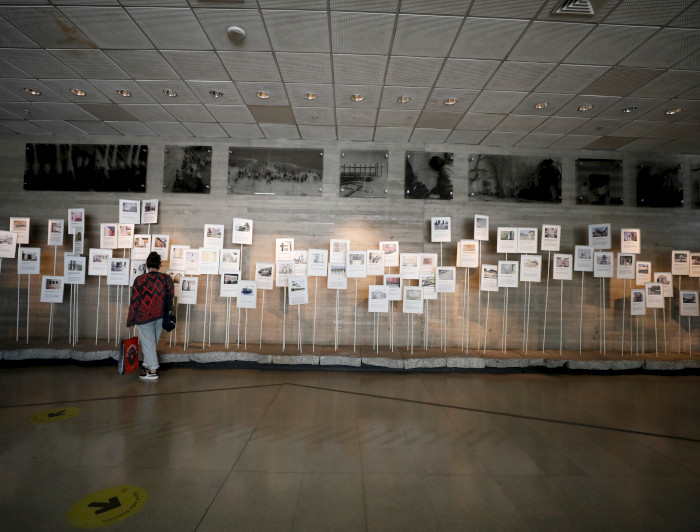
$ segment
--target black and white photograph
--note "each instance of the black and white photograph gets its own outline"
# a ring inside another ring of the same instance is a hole
[[[307,275],[314,277],[327,277],[328,249],[309,249],[308,254]]]
[[[562,177],[561,160],[531,156],[517,156],[482,154],[475,154],[470,156],[469,172],[469,196],[473,199],[500,201],[546,202],[561,203]]]
[[[288,279],[294,275],[294,261],[290,259],[290,260],[277,261],[276,266],[276,287],[288,287]]]
[[[221,274],[240,271],[240,249],[221,249],[219,255],[219,270]]]
[[[645,290],[643,289],[631,289],[630,293],[631,295],[631,308],[630,313],[632,316],[636,316],[645,315],[646,311]]]
[[[618,253],[617,258],[617,272],[616,277],[619,279],[635,279],[636,272],[635,271],[635,254],[625,253]]]
[[[658,283],[649,282],[645,284],[645,288],[646,292],[645,297],[647,308],[664,308],[664,302],[663,289],[662,284]]]
[[[612,252],[594,252],[594,277],[599,278],[612,278],[614,275],[614,264]]]
[[[681,290],[680,293],[681,304],[680,305],[680,316],[698,316],[699,312],[698,291],[693,291]]]
[[[493,292],[497,292],[499,288],[498,283],[498,266],[490,264],[481,264],[481,291]]]
[[[489,241],[489,216],[483,215],[475,214],[474,219],[474,239],[480,241]]]
[[[643,162],[637,168],[637,206],[650,207],[683,207],[683,185],[680,173],[681,165],[657,162]]]
[[[322,195],[323,177],[323,150],[288,148],[243,148],[229,147],[227,194],[248,195],[315,196]]]
[[[451,217],[431,217],[431,242],[451,242]]]
[[[0,258],[15,258],[16,254],[17,244],[17,236],[15,232],[9,231],[0,231]]]
[[[308,279],[304,276],[295,276],[288,279],[288,288],[289,292],[288,296],[289,300],[289,305],[299,305],[308,304]]]
[[[452,266],[438,266],[436,269],[436,291],[439,293],[454,293],[456,289],[456,267]]]
[[[55,276],[44,276],[42,279],[42,285],[40,299],[41,303],[63,303],[64,281],[63,277]]]
[[[671,272],[654,272],[653,277],[653,282],[661,284],[663,288],[663,296],[666,298],[673,298],[673,277]]]
[[[145,192],[148,154],[148,147],[144,145],[86,144],[41,144],[27,143],[25,153],[24,190],[66,191],[137,192]]]
[[[347,281],[346,268],[345,264],[330,264],[329,266],[327,282],[327,289],[340,289],[344,290],[347,289]]]
[[[224,225],[220,224],[204,224],[203,235],[203,247],[209,248],[222,249],[224,242]]]
[[[672,275],[690,275],[690,251],[680,250],[672,250]]]
[[[368,313],[377,312],[384,313],[388,312],[389,308],[388,290],[386,286],[380,285],[370,285],[368,289]]]
[[[410,151],[406,153],[405,172],[405,183],[404,198],[409,199],[434,199],[449,200],[453,199],[454,167],[453,162],[455,154],[444,152],[428,152]]]
[[[180,285],[180,295],[177,303],[181,304],[196,305],[198,292],[198,278],[194,277],[182,277]]]
[[[611,229],[611,224],[589,224],[588,229],[588,239],[589,243],[588,245],[596,249],[606,250],[612,248]]]
[[[224,273],[221,275],[220,290],[220,297],[238,297],[238,286],[240,274],[238,273]]]
[[[497,253],[516,253],[518,250],[518,240],[515,239],[518,231],[516,227],[499,227],[497,233]]]
[[[388,155],[387,151],[367,150],[343,150],[340,155],[340,175],[339,196],[355,198],[383,198],[388,197]]]
[[[203,193],[208,194],[210,190],[212,150],[212,146],[166,146],[164,156],[163,185],[163,192],[184,193]]]
[[[575,245],[574,267],[574,271],[581,272],[593,272],[593,258],[594,248],[590,246]]]
[[[630,253],[639,254],[641,251],[641,230],[637,228],[623,228],[620,233],[621,239],[621,251],[625,253]]]
[[[256,308],[257,302],[257,294],[258,286],[256,281],[252,280],[239,280],[239,290],[236,303],[238,308],[249,308],[253,309]]]
[[[119,223],[124,224],[141,224],[141,208],[140,201],[121,199],[119,201]]]
[[[621,205],[623,201],[623,160],[607,159],[576,159],[576,200],[578,204],[593,205]]]
[[[150,200],[143,200],[142,202],[141,223],[146,224],[152,224],[157,223],[158,219],[159,200],[155,199]]]
[[[518,288],[518,269],[519,263],[516,261],[498,261],[498,286],[501,288]]]
[[[88,275],[93,276],[107,276],[109,271],[111,256],[112,258],[112,250],[106,249],[90,248],[89,252],[88,269]]]
[[[40,273],[41,253],[41,248],[21,248],[21,250],[18,254],[18,260],[17,264],[18,268],[18,274],[24,274],[31,275]]]
[[[111,257],[110,262],[109,270],[107,273],[107,285],[115,285],[128,286],[130,278],[130,259]]]
[[[253,220],[251,219],[233,218],[232,244],[252,245],[253,227]]]
[[[274,271],[275,265],[272,263],[266,263],[258,262],[255,266],[255,280],[257,283],[257,287],[262,290],[272,290],[274,286]]]
[[[294,238],[276,238],[275,259],[278,263],[280,261],[284,261],[293,260]]]
[[[644,285],[644,284],[652,281],[651,262],[645,261],[636,261],[636,272],[635,281],[637,285]]]

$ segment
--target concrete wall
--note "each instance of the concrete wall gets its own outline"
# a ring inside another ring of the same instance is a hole
[[[662,155],[653,159],[681,163],[686,192],[685,207],[674,209],[635,208],[636,162],[649,159],[649,154],[624,154],[624,206],[577,206],[575,202],[575,161],[577,157],[620,158],[620,154],[606,152],[527,150],[490,150],[460,145],[442,145],[292,141],[257,141],[186,139],[83,137],[57,138],[4,138],[0,144],[3,192],[0,204],[0,223],[8,225],[10,216],[31,216],[31,245],[42,246],[42,274],[53,273],[53,248],[46,247],[46,227],[48,218],[66,218],[66,208],[86,208],[86,248],[99,246],[99,223],[118,221],[118,198],[160,199],[160,221],[150,231],[171,234],[171,244],[201,245],[203,223],[224,223],[229,243],[233,216],[254,219],[254,245],[243,249],[242,278],[251,278],[255,262],[273,262],[275,237],[294,237],[296,249],[328,247],[330,238],[349,238],[353,249],[376,249],[380,240],[400,240],[401,252],[443,252],[443,265],[455,265],[456,244],[430,244],[429,217],[451,215],[453,223],[452,239],[471,238],[474,213],[490,215],[491,240],[482,246],[482,262],[497,262],[495,235],[497,226],[539,226],[543,223],[562,224],[562,252],[573,252],[574,244],[587,244],[587,224],[611,222],[613,229],[613,250],[619,250],[619,229],[626,226],[642,228],[642,253],[638,260],[652,260],[654,271],[670,271],[671,249],[699,249],[700,212],[691,208],[690,193],[697,157]],[[27,192],[22,189],[25,142],[74,143],[131,143],[149,145],[147,192],[143,195],[84,192]],[[325,150],[322,197],[235,196],[226,194],[228,146],[301,147]],[[472,201],[468,199],[468,158],[472,153],[502,153],[563,157],[563,202],[558,205]],[[422,150],[455,152],[454,201],[403,199],[405,151]],[[389,153],[389,199],[338,198],[340,152],[344,149],[386,149]],[[162,193],[163,148],[167,144],[213,145],[211,193],[207,195]],[[4,259],[0,276],[0,340],[16,338],[17,289],[16,260]],[[103,282],[100,305],[97,309],[97,279],[89,276],[87,285],[80,290],[79,319],[81,337],[95,337],[95,315],[101,314],[99,337],[107,337],[107,289]],[[581,278],[577,272],[573,281],[563,283],[563,348],[579,349]],[[583,348],[599,349],[600,282],[586,273],[583,301]],[[610,348],[619,349],[622,326],[623,280],[611,280],[605,288],[606,334]],[[326,279],[318,279],[316,344],[334,345],[335,291],[326,289]],[[281,343],[283,318],[283,292],[277,288],[265,294],[263,343]],[[447,345],[460,347],[463,323],[464,271],[459,269],[457,293],[446,297]],[[541,283],[530,287],[529,348],[541,348],[545,299],[546,262]],[[525,287],[510,290],[508,305],[508,347],[519,348],[522,344]],[[40,278],[35,275],[31,282],[29,333],[31,337],[47,337],[50,305],[39,303]],[[349,280],[348,290],[340,294],[339,337],[341,344],[353,344],[355,307],[355,280]],[[375,283],[373,278],[359,280],[357,302],[357,344],[372,344],[373,316],[367,313],[367,285]],[[484,336],[486,295],[481,296],[482,318],[478,317],[478,275],[472,269],[470,279],[470,346]],[[547,321],[547,348],[559,349],[560,282],[550,282]],[[488,347],[500,348],[504,308],[504,291],[489,295]],[[218,296],[218,281],[216,277],[212,342],[224,342],[226,301]],[[315,278],[310,279],[310,302],[300,313],[303,343],[312,342]],[[205,279],[200,282],[200,304],[192,310],[191,341],[201,341]],[[677,309],[669,303],[666,309],[668,351],[677,350]],[[258,309],[248,311],[247,341],[258,343],[262,295],[258,295]],[[68,334],[68,288],[64,304],[56,307],[54,337]],[[298,309],[286,309],[286,344],[294,346],[297,336]],[[431,344],[439,344],[439,304],[431,301],[428,328]],[[394,312],[395,344],[406,344],[406,319],[397,306]],[[20,338],[25,336],[27,277],[21,278],[20,305]],[[654,347],[653,313],[648,311],[646,347]],[[388,343],[388,316],[380,316],[380,344]],[[423,318],[414,323],[415,345],[423,345]],[[57,273],[62,274],[62,256],[71,239],[66,237],[66,247],[58,249]],[[232,338],[238,328],[238,313],[235,307],[232,313]],[[698,288],[698,280],[683,278],[683,288]],[[242,312],[241,331],[243,335],[246,311]],[[125,322],[126,303],[121,317]],[[147,232],[144,225],[136,232]],[[687,351],[687,332],[683,344]]]

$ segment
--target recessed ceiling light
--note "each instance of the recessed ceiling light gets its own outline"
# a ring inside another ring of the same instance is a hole
[[[41,95],[41,92],[38,90],[31,88],[26,88],[25,86],[24,90],[28,93],[35,96]]]
[[[210,90],[209,93],[212,97],[217,98],[219,98],[223,96],[223,92],[215,90]]]
[[[637,110],[637,107],[635,106],[631,106],[623,109],[622,110],[623,113],[631,113]]]
[[[175,97],[177,96],[177,92],[173,90],[169,89],[165,89],[161,92],[163,92],[163,94],[169,97]]]
[[[261,99],[266,99],[270,98],[270,94],[268,92],[260,90],[262,91],[256,91],[256,96]]]
[[[535,104],[534,103],[534,108],[538,110],[545,109],[550,104],[547,102],[539,102]]]
[[[448,98],[444,100],[444,104],[447,105],[453,105],[457,103],[458,99],[456,98]]]
[[[672,115],[680,113],[682,110],[682,108],[672,108],[674,109],[669,109],[665,111],[665,114],[668,115]]]
[[[80,89],[76,88],[73,88],[69,91],[73,94],[77,96],[85,96],[86,94],[86,92]]]
[[[351,100],[357,102],[361,101],[365,98],[364,97],[362,94],[356,93],[358,94],[352,94],[351,96]]]
[[[118,94],[124,97],[129,97],[133,94],[131,92],[125,89],[120,89],[116,91],[117,93]]]
[[[411,99],[411,97],[407,95],[402,95],[397,98],[397,102],[400,103],[408,103]]]
[[[312,92],[309,92],[304,94],[304,98],[308,100],[313,100],[317,99],[317,94],[316,94]]]
[[[588,111],[594,108],[594,104],[583,104],[578,107],[578,109],[579,111],[584,112]]]

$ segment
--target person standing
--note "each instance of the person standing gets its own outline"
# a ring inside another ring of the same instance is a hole
[[[140,376],[142,380],[154,381],[158,380],[157,370],[159,366],[156,350],[162,330],[162,322],[167,313],[174,295],[174,285],[170,276],[158,271],[161,265],[161,256],[156,252],[151,252],[146,260],[147,272],[137,277],[134,281],[127,320],[127,327],[132,328],[136,324],[143,354],[143,370]]]

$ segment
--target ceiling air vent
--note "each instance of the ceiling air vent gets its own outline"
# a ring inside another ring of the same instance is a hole
[[[565,0],[559,3],[558,7],[553,12],[553,14],[564,15],[569,15],[590,16],[595,14],[590,0]]]

